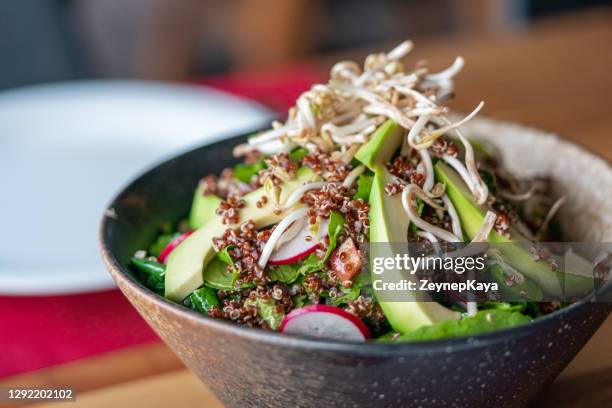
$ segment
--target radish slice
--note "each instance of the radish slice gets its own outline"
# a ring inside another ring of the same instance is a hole
[[[194,232],[192,230],[186,232],[169,242],[167,246],[161,251],[158,257],[158,261],[161,263],[166,263],[167,258],[174,249]]]
[[[280,246],[271,256],[268,262],[271,265],[279,265],[295,263],[299,260],[304,258],[316,251],[322,238],[328,234],[329,219],[325,219],[319,223],[317,236],[312,236],[313,234],[310,229],[310,224],[307,223],[301,231],[297,233],[294,237]],[[308,241],[305,239],[308,235],[312,238]]]
[[[280,327],[280,332],[316,337],[356,341],[364,341],[371,336],[367,327],[360,319],[338,307],[326,305],[313,305],[294,310],[284,317]]]

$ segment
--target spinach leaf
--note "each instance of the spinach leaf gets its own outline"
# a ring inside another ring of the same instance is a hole
[[[235,247],[231,246],[227,246],[216,254],[217,258],[222,262],[228,265],[234,265],[233,259],[229,253],[229,251],[233,249]]]
[[[287,284],[292,284],[297,280],[300,275],[300,264],[286,264],[270,268],[268,271],[268,277],[273,281],[278,281]]]
[[[338,211],[331,211],[328,229],[329,241],[329,245],[323,258],[321,259],[314,253],[312,254],[304,260],[299,270],[303,274],[313,272],[320,270],[324,267],[336,246],[338,238],[343,230],[344,224],[344,218]]]
[[[414,331],[402,334],[396,341],[419,341],[434,340],[453,337],[470,336],[489,332],[520,325],[527,323],[531,321],[529,317],[517,312],[512,312],[504,310],[489,309],[480,311],[475,316],[463,318],[457,321],[448,320],[439,322],[429,326],[424,326]]]
[[[204,269],[203,274],[204,284],[209,287],[216,289],[227,290],[236,290],[235,284],[237,277],[237,272],[232,273],[227,271],[227,264],[222,261],[217,257],[214,257]],[[254,287],[254,283],[250,283],[242,285],[242,289]]]
[[[217,297],[216,292],[214,289],[207,287],[203,287],[196,290],[187,298],[187,306],[203,314],[207,315],[210,309],[214,307],[220,309],[220,303]]]
[[[303,158],[309,154],[309,151],[305,148],[301,147],[297,147],[289,153],[289,156],[291,160],[299,164],[301,164]]]
[[[374,177],[370,172],[365,172],[360,175],[357,180],[357,190],[353,198],[356,199],[361,199],[365,201],[365,202],[369,202],[369,198],[372,185]]]
[[[144,259],[133,257],[130,261],[133,266],[141,273],[145,285],[157,293],[163,296],[165,291],[165,265],[150,259]]]
[[[152,256],[156,258],[160,255],[163,250],[172,240],[181,235],[181,234],[177,232],[175,233],[171,233],[163,234],[157,237],[156,241],[149,247],[148,253]]]
[[[258,315],[265,321],[269,324],[272,330],[278,330],[284,317],[284,313],[278,311],[276,307],[276,302],[271,298],[264,301],[259,297],[254,300],[248,298],[244,303],[245,306],[253,305],[256,306]]]
[[[235,267],[234,262],[229,252],[230,251],[235,247],[233,246],[227,246],[216,254],[217,259],[224,263],[224,264],[229,265],[231,266],[233,271],[232,274],[232,287],[234,287],[235,282],[238,277],[238,272]]]
[[[485,169],[479,171],[480,175],[490,191],[496,191],[497,186],[497,182],[495,174],[492,171]]]
[[[215,289],[231,290],[235,289],[234,286],[235,278],[235,274],[227,272],[227,264],[221,261],[219,258],[215,257],[209,263],[204,270],[203,275],[204,281],[206,285]]]
[[[245,183],[250,183],[253,176],[257,175],[259,171],[267,168],[262,158],[261,160],[260,160],[251,164],[240,163],[235,166],[233,170],[234,177],[241,181]]]

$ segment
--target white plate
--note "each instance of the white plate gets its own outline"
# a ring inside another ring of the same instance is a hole
[[[136,81],[84,81],[30,87],[0,93],[0,272],[0,294],[44,294],[75,293],[110,288],[113,284],[100,259],[97,242],[98,224],[105,206],[116,191],[131,178],[157,160],[196,144],[262,126],[271,118],[271,113],[260,105],[207,88]]]

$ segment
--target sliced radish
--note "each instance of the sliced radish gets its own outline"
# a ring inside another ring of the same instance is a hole
[[[294,263],[308,256],[316,251],[322,238],[328,234],[329,219],[325,219],[319,223],[317,236],[314,236],[310,230],[310,224],[306,223],[304,227],[291,239],[280,246],[271,256],[268,262],[271,265],[281,265]],[[306,239],[310,236],[310,240]]]
[[[168,244],[160,253],[157,260],[161,263],[166,263],[167,258],[174,249],[188,237],[194,232],[192,231],[188,231],[172,240]]]
[[[362,266],[362,262],[360,254],[351,238],[348,238],[333,252],[330,258],[330,267],[335,273],[338,279],[343,282],[352,279],[354,275],[361,271]]]
[[[338,307],[326,305],[312,305],[306,307],[294,310],[284,317],[280,327],[280,332],[303,335],[307,336],[357,341],[364,341],[371,336],[367,327],[360,319]]]

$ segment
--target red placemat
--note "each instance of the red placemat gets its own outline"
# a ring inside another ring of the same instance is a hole
[[[130,346],[158,340],[156,336],[117,289],[98,293],[61,296],[37,297],[16,297],[0,296],[0,378]],[[308,89],[312,83],[323,79],[325,73],[311,66],[301,65],[260,72],[230,74],[198,79],[194,83],[215,87],[222,90],[259,101],[283,114],[292,105],[299,94]]]

